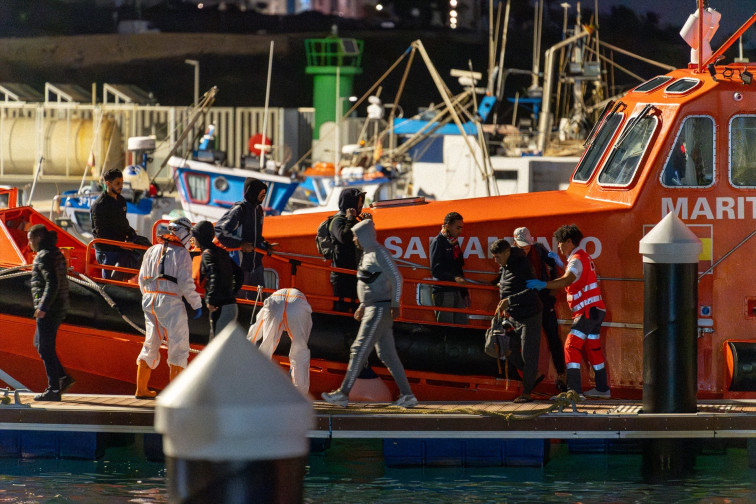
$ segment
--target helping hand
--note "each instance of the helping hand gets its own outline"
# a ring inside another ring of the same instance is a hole
[[[540,290],[545,288],[546,286],[546,282],[541,280],[533,279],[531,279],[526,281],[526,287],[532,289]]]
[[[197,319],[201,317],[202,315],[202,308],[200,307],[194,311],[193,319]]]
[[[559,257],[559,255],[555,252],[552,251],[548,253],[548,257],[554,260],[556,265],[561,268],[565,267],[563,262]]]

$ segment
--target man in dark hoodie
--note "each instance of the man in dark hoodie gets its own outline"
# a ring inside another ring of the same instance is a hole
[[[529,259],[521,249],[512,246],[503,238],[491,244],[490,251],[500,268],[500,278],[499,282],[500,300],[495,314],[506,314],[508,320],[513,326],[520,337],[522,356],[513,352],[512,364],[522,370],[523,380],[523,393],[513,401],[517,403],[532,402],[531,392],[537,383],[536,379],[539,358],[542,309],[542,304],[537,291],[526,287],[527,280],[535,279],[535,275]]]
[[[215,234],[220,244],[229,249],[240,249],[240,265],[244,275],[244,285],[257,286],[264,286],[263,254],[254,249],[258,248],[268,251],[274,247],[263,238],[263,228],[264,210],[262,204],[266,195],[267,187],[262,181],[248,176],[244,183],[244,200],[236,203],[215,224]],[[255,298],[254,292],[248,291],[241,295],[251,300]]]
[[[356,188],[347,188],[339,195],[339,211],[333,218],[329,226],[329,231],[334,240],[334,250],[332,262],[332,266],[356,271],[359,260],[359,252],[353,241],[352,227],[368,214],[361,214],[366,193]],[[353,312],[359,304],[357,297],[357,279],[355,275],[331,272],[330,279],[335,300],[333,306],[333,311]]]
[[[212,223],[208,221],[201,221],[192,227],[192,237],[199,248],[202,250],[198,282],[205,289],[205,302],[210,313],[211,339],[230,323],[236,320],[238,313],[238,308],[236,302],[236,295],[243,282],[243,273],[241,269],[230,257],[228,253],[213,243],[214,231]]]
[[[35,311],[36,327],[34,343],[44,364],[48,380],[48,386],[44,393],[34,396],[35,401],[61,401],[61,393],[72,386],[74,381],[65,371],[58,358],[56,351],[56,341],[57,331],[67,313],[69,306],[69,293],[66,260],[57,246],[57,234],[53,231],[48,231],[43,224],[36,224],[29,229],[27,237],[31,250],[37,253],[33,261],[31,281],[31,289]]]

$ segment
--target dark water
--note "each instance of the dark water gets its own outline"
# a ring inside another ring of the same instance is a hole
[[[553,445],[551,461],[544,468],[388,468],[383,462],[380,441],[339,441],[326,452],[310,455],[305,483],[305,503],[390,503],[431,502],[435,504],[548,502],[561,503],[650,503],[743,504],[756,502],[756,469],[749,468],[745,444],[698,455],[693,475],[659,484],[646,484],[641,476],[641,454],[569,454],[566,445]],[[145,461],[135,448],[109,448],[104,457],[96,461],[36,459],[30,460],[0,459],[0,503],[152,503],[167,502],[165,483],[166,473],[164,464]]]

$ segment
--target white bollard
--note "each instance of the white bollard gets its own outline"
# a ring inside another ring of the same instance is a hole
[[[282,369],[267,359],[247,341],[245,331],[235,323],[224,329],[157,398],[154,429],[163,435],[163,447],[166,459],[169,502],[258,503],[287,503],[302,502],[306,458],[309,451],[308,431],[315,425],[311,401],[298,392]]]

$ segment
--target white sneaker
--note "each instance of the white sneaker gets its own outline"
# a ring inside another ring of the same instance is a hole
[[[328,403],[339,406],[344,407],[348,406],[348,396],[343,393],[340,390],[336,390],[328,393],[325,392],[321,394],[322,399]]]
[[[605,391],[600,391],[594,388],[585,392],[584,393],[585,397],[592,398],[611,398],[611,392],[609,388]]]
[[[416,397],[412,394],[402,395],[391,405],[403,408],[411,408],[417,405],[418,401]]]

